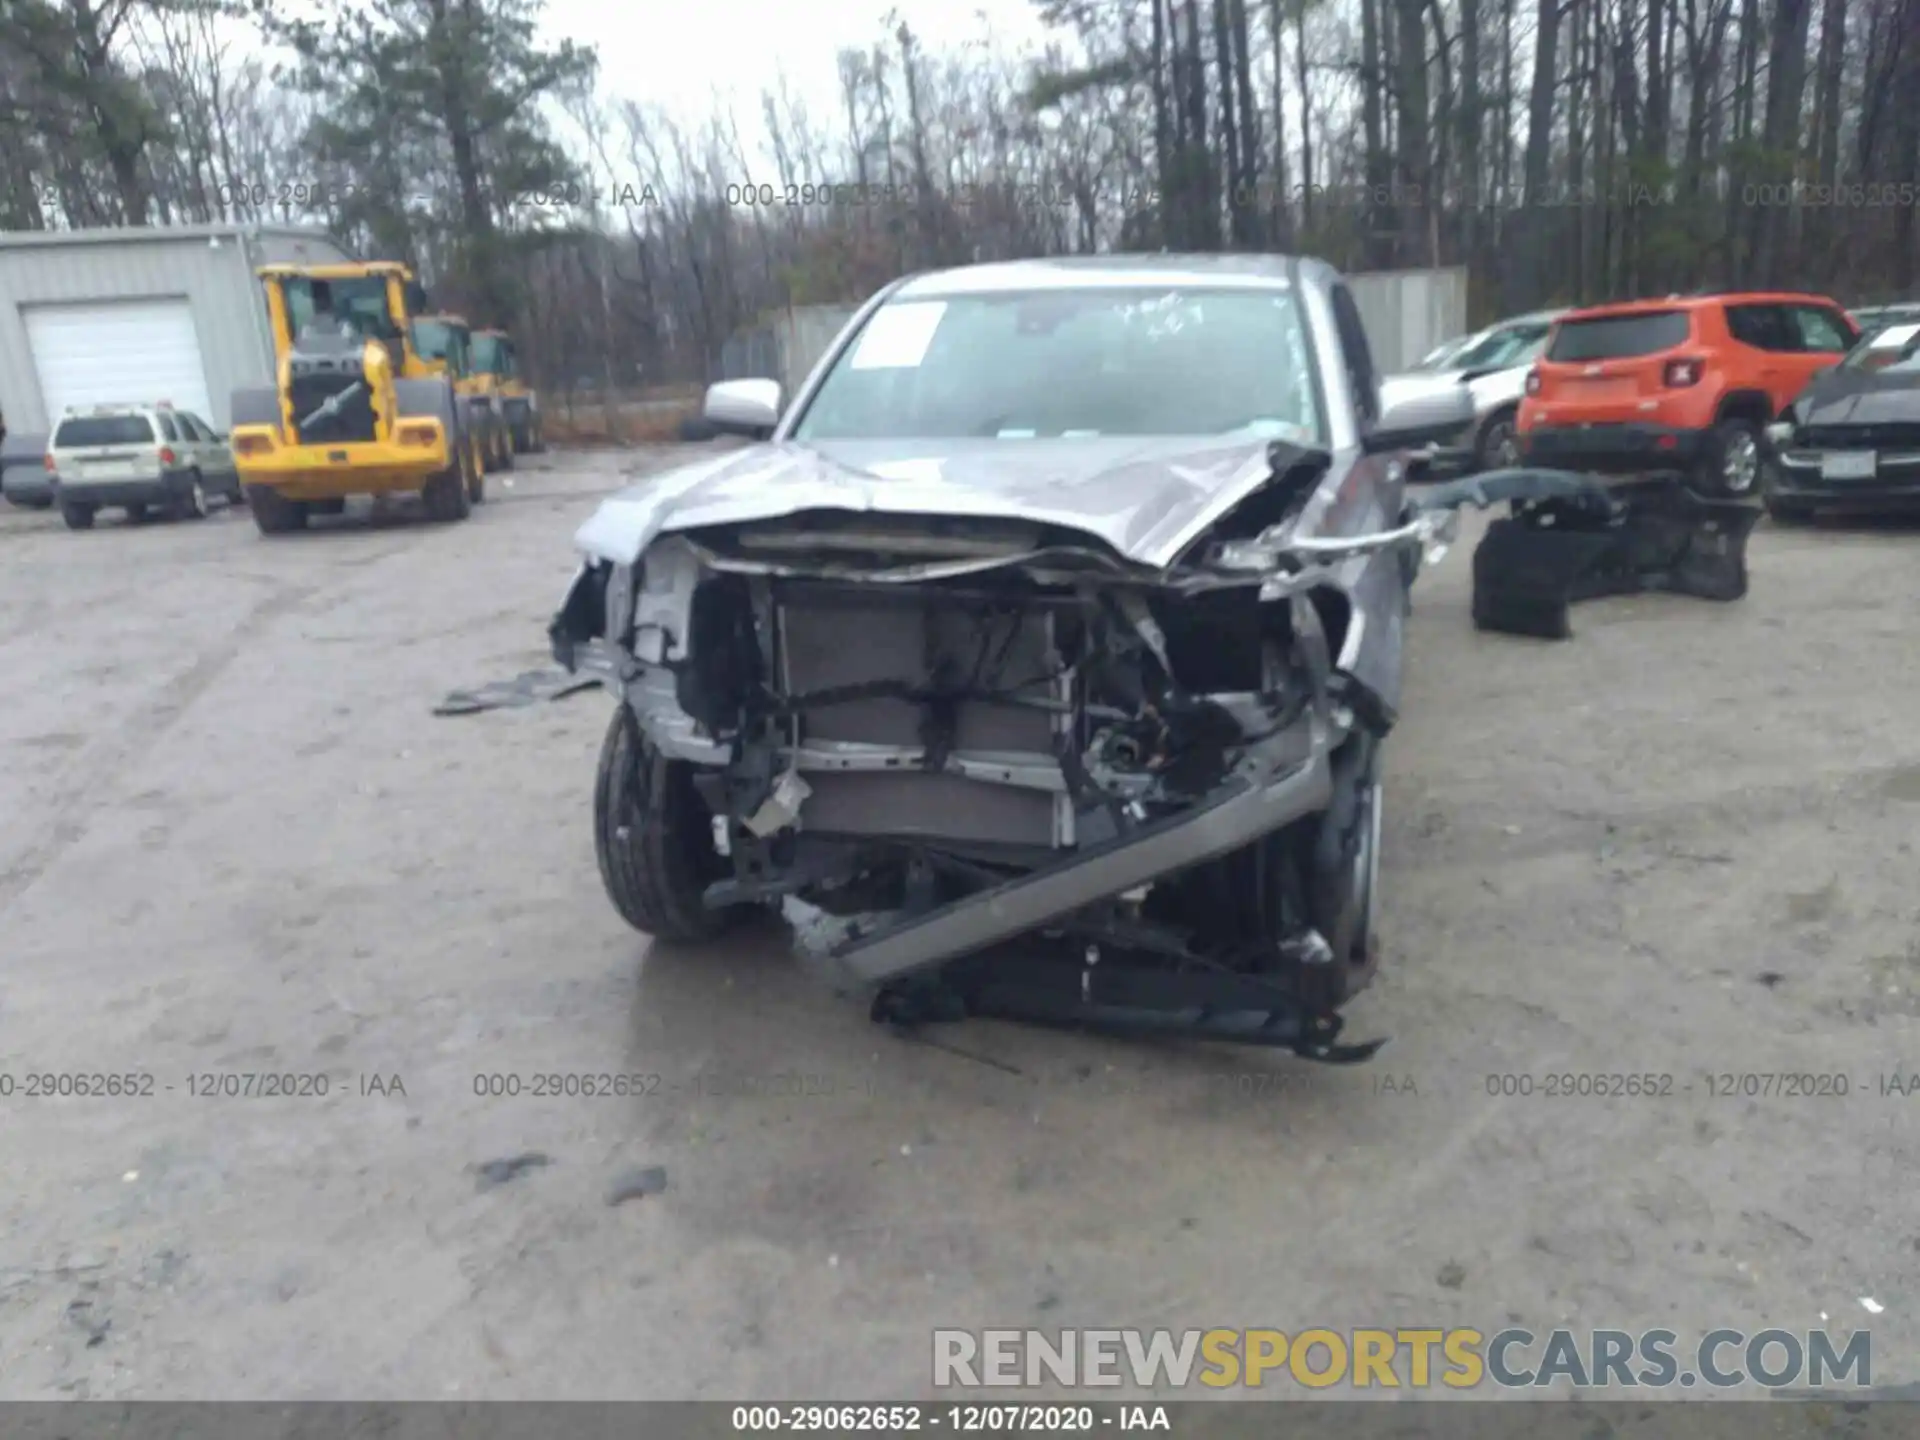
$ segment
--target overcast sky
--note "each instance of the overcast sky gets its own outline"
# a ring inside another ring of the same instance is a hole
[[[713,111],[715,90],[732,103],[745,135],[757,133],[761,91],[773,88],[781,71],[817,126],[839,113],[836,52],[847,46],[866,48],[885,38],[888,10],[897,10],[930,51],[958,46],[987,34],[1007,50],[1021,50],[1044,35],[1033,0],[822,0],[683,0],[671,7],[618,0],[547,0],[546,29],[549,38],[567,37],[598,47],[602,90],[611,97],[661,105],[687,123],[698,124]]]

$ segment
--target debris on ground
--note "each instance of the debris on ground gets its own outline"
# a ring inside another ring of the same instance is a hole
[[[551,1164],[550,1157],[538,1152],[528,1152],[509,1158],[492,1160],[473,1167],[478,1177],[477,1189],[484,1191],[512,1181],[528,1171]]]
[[[525,671],[512,679],[492,682],[470,690],[453,690],[432,712],[441,716],[473,714],[492,709],[524,707],[543,700],[552,701],[596,686],[600,683],[596,678],[578,676],[557,668]]]
[[[87,1334],[87,1348],[96,1348],[103,1344],[112,1323],[110,1319],[97,1315],[90,1300],[76,1299],[68,1305],[66,1314],[70,1323]]]
[[[664,1166],[650,1166],[623,1173],[613,1181],[609,1188],[606,1202],[610,1206],[617,1206],[627,1201],[664,1192],[667,1187],[667,1172]]]

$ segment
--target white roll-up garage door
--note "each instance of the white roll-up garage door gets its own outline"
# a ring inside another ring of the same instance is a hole
[[[204,417],[211,415],[205,369],[191,307],[185,299],[47,304],[25,309],[28,336],[51,426],[67,407],[164,401]]]

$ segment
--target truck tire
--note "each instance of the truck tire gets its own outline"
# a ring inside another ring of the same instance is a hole
[[[430,479],[420,492],[427,517],[435,522],[449,523],[465,519],[471,512],[470,492],[474,482],[471,443],[463,438],[457,438],[454,450],[454,457],[448,467]]]
[[[1495,412],[1481,426],[1476,437],[1474,462],[1478,470],[1487,471],[1513,467],[1520,463],[1520,450],[1516,428],[1518,406],[1507,406]]]
[[[708,909],[701,898],[708,884],[723,877],[723,860],[714,853],[709,812],[692,784],[692,766],[661,755],[645,737],[624,700],[614,713],[599,756],[593,810],[595,849],[604,889],[619,915],[633,928],[661,941],[692,944],[714,940],[736,920],[739,911]]]
[[[208,513],[207,497],[203,480],[198,471],[193,471],[189,477],[188,490],[174,499],[172,516],[179,521],[205,519]]]
[[[245,487],[248,507],[261,535],[277,535],[305,529],[310,513],[306,504],[288,499],[273,487],[259,484],[250,484]]]
[[[399,378],[394,381],[396,406],[401,417],[439,419],[450,437],[464,433],[465,427],[457,423],[460,418],[451,384],[442,378]]]
[[[1324,963],[1300,964],[1290,979],[1297,997],[1318,1014],[1336,1011],[1371,982],[1379,961],[1375,925],[1381,816],[1376,741],[1354,739],[1335,757],[1334,796],[1328,808],[1187,872],[1149,893],[1148,917],[1186,930],[1208,948],[1224,953],[1255,951],[1311,927],[1328,946]]]
[[[438,418],[447,436],[451,459],[448,468],[428,481],[420,492],[428,518],[446,523],[467,518],[471,507],[473,437],[466,408],[445,378],[398,379],[394,382],[396,405],[401,417]]]

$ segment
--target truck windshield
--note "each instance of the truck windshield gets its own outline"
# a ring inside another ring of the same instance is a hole
[[[421,357],[428,360],[445,360],[452,354],[456,343],[456,330],[446,322],[431,320],[414,320],[412,326],[414,347]]]
[[[503,337],[483,334],[474,337],[472,349],[472,364],[476,373],[493,375],[505,378],[511,374],[511,364],[509,352]]]
[[[1109,436],[1198,436],[1275,438],[1305,445],[1319,444],[1319,396],[1297,297],[1278,285],[1260,290],[1068,289],[894,300],[874,312],[835,363],[795,432],[799,440],[930,439],[1073,440]]]
[[[298,335],[318,313],[328,309],[338,318],[346,321],[366,336],[384,339],[398,339],[398,331],[390,316],[386,279],[380,275],[327,280],[301,276],[288,278],[281,283],[292,334]]]

